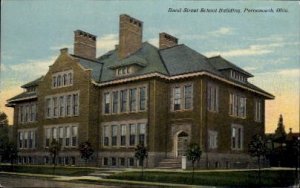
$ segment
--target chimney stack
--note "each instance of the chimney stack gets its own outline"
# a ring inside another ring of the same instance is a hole
[[[121,59],[125,58],[138,50],[142,47],[142,38],[143,26],[143,22],[140,21],[125,14],[121,14],[123,15],[120,15],[119,30],[119,38],[118,55],[119,59]]]
[[[173,36],[163,32],[164,33],[159,33],[159,49],[162,49],[175,46],[178,44],[178,40],[177,38]]]
[[[90,59],[95,59],[96,57],[96,36],[86,32],[80,30],[76,30],[75,32],[74,30],[74,55]]]

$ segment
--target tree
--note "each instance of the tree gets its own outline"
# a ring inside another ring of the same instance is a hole
[[[7,116],[4,112],[0,112],[0,126],[3,125],[1,126],[5,125],[8,125],[8,121]]]
[[[52,158],[53,170],[53,174],[55,173],[56,159],[59,154],[59,153],[61,149],[61,144],[57,141],[54,139],[51,143],[49,147],[49,149],[50,157]]]
[[[191,143],[193,144],[190,144],[186,152],[187,159],[192,162],[192,184],[194,181],[194,168],[196,160],[198,162],[199,162],[202,154],[202,151],[199,145],[195,143]]]
[[[252,139],[249,144],[249,152],[252,157],[257,157],[258,169],[259,185],[261,182],[261,158],[265,157],[267,153],[267,147],[266,140],[263,136],[259,135],[254,135],[252,138]]]
[[[5,158],[5,151],[9,142],[9,138],[8,133],[9,135],[8,121],[7,116],[4,112],[0,112],[0,162],[2,162]]]
[[[13,168],[14,161],[15,162],[17,160],[18,154],[18,150],[17,145],[13,142],[9,142],[6,147],[5,150],[4,160],[9,161],[11,164]]]
[[[284,142],[285,142],[286,138],[286,134],[285,129],[283,122],[283,117],[281,113],[278,121],[277,129],[275,131],[274,137],[274,141],[281,144]]]
[[[93,154],[94,152],[94,150],[93,150],[90,142],[86,141],[86,142],[81,143],[79,147],[80,155],[81,153],[81,159],[82,157],[85,161],[85,164],[87,164],[87,162]]]
[[[143,174],[144,164],[144,159],[148,157],[148,151],[146,147],[144,145],[140,144],[136,146],[135,151],[135,158],[137,159],[141,162],[142,166],[141,178],[143,179],[143,175],[145,174]]]

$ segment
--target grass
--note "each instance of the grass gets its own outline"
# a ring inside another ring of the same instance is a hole
[[[27,166],[15,165],[12,169],[12,166],[6,165],[0,165],[0,171],[13,172],[22,173],[41,174],[57,175],[68,176],[83,176],[93,172],[94,170],[91,169],[81,168],[64,167],[56,166],[55,171],[55,173],[53,173],[53,167],[51,166]]]
[[[257,187],[261,186],[266,187],[284,187],[289,186],[294,184],[295,176],[295,172],[292,170],[284,170],[276,171],[264,170],[261,174],[261,184],[259,184],[257,173],[256,171],[224,172],[195,172],[195,176],[193,184],[198,185],[226,186],[235,187]],[[160,182],[169,183],[192,184],[192,177],[191,172],[165,172],[145,171],[143,181],[141,178],[141,173],[136,171],[134,172],[125,172],[116,174],[108,177],[114,179],[130,180],[141,181]]]

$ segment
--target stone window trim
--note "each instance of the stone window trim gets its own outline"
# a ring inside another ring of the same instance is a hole
[[[246,96],[238,92],[230,92],[229,95],[229,116],[242,119],[246,119],[247,117],[247,100]]]
[[[64,137],[63,138],[62,149],[65,148],[77,148],[79,144],[78,142],[79,140],[79,135],[78,131],[79,127],[79,123],[67,123],[65,124],[59,124],[51,125],[47,125],[43,127],[44,133],[43,147],[46,148],[48,148],[48,146],[46,146],[46,140],[48,139],[46,133],[47,135],[47,130],[50,129],[50,136],[49,145],[50,145],[53,139],[53,134],[52,130],[55,129],[56,129],[57,138],[56,138],[58,142],[60,139],[60,134],[62,134],[58,131],[62,130],[59,128],[63,128],[63,133]],[[72,135],[73,131],[72,132],[73,127],[76,127],[77,130],[76,135]],[[73,145],[72,143],[72,139],[73,137],[77,137],[76,140],[76,145]],[[69,129],[69,137],[68,137],[66,128],[68,127]],[[68,147],[66,144],[66,139],[69,138]]]
[[[59,93],[59,94],[45,96],[45,119],[63,118],[68,117],[75,117],[80,115],[80,94],[79,90],[75,91],[63,93]],[[74,110],[74,95],[77,95],[78,99],[77,104],[77,114]],[[57,102],[57,115],[54,116],[54,103],[53,99],[56,98]],[[64,105],[62,114],[60,114],[61,107],[59,106],[61,105],[60,100],[62,96],[63,98],[63,105]],[[68,96],[71,96],[70,101],[70,107],[68,104]],[[50,100],[50,106],[48,106],[48,100]],[[50,108],[50,114],[48,114],[48,108]],[[70,112],[67,111],[70,110]]]
[[[255,99],[254,104],[254,121],[259,122],[259,123],[263,122],[263,100],[261,99]]]
[[[101,124],[102,138],[102,144],[101,144],[103,148],[134,148],[140,142],[139,138],[140,134],[140,130],[143,124],[144,126],[145,124],[144,130],[145,128],[144,139],[144,145],[147,146],[148,128],[148,124],[147,119],[141,119],[139,120],[119,121],[109,122],[105,122]],[[130,145],[130,125],[135,125],[136,129],[135,136],[135,143],[134,145]],[[112,146],[112,126],[117,126],[117,141],[116,145]],[[122,132],[121,127],[125,125],[126,126],[125,145],[121,145],[121,140]],[[108,143],[108,145],[105,145],[105,138],[106,136],[109,138]],[[107,136],[105,132],[105,128],[106,126],[108,131],[108,135]]]
[[[146,112],[148,108],[148,84],[143,84],[141,85],[135,85],[128,87],[120,87],[109,89],[102,91],[102,115],[107,116],[107,115],[124,114],[137,113],[142,112]],[[130,98],[131,96],[129,91],[133,89],[137,89],[136,90],[135,110],[130,111]],[[145,88],[145,109],[140,109],[141,105],[140,104],[140,92],[142,88]],[[121,105],[122,101],[121,96],[121,92],[127,90],[126,95],[126,103],[125,110],[123,113],[121,110]],[[105,109],[105,97],[108,93],[109,95],[109,110],[108,113]],[[115,113],[114,111],[114,93],[117,93],[118,97],[116,103],[117,109]]]
[[[51,89],[54,89],[66,87],[73,86],[73,78],[74,74],[72,69],[68,70],[62,71],[61,72],[57,72],[52,74],[52,80]]]
[[[18,135],[17,140],[18,149],[25,150],[31,150],[36,149],[37,139],[37,128],[29,128],[27,129],[18,129],[17,131]],[[27,138],[28,140],[27,147],[23,147],[26,145],[23,142],[23,140],[25,140],[25,133],[27,133]],[[32,140],[32,147],[29,147],[29,136]],[[33,139],[31,133],[33,132]],[[22,142],[23,143],[20,143],[20,139]],[[22,134],[22,138],[20,138],[21,136]]]
[[[238,124],[231,124],[231,140],[230,138],[231,144],[231,150],[236,151],[242,151],[244,148],[244,129],[242,125]]]
[[[170,110],[171,112],[175,112],[192,111],[193,110],[194,92],[194,86],[193,82],[186,82],[182,83],[179,83],[173,84],[172,83],[170,92],[171,94]],[[191,107],[188,109],[185,108],[185,102],[186,104],[185,97],[185,87],[187,86],[191,86]],[[175,95],[175,88],[180,88],[180,109],[176,110],[174,109]]]
[[[18,106],[18,124],[23,124],[36,123],[37,121],[37,103],[36,101],[34,102],[32,102],[24,103]],[[26,119],[26,115],[27,113],[27,117]]]
[[[207,109],[209,112],[213,112],[218,113],[219,111],[219,86],[217,84],[210,82],[208,82],[207,85]]]

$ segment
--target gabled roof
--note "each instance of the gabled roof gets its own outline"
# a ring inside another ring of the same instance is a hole
[[[6,101],[9,103],[21,101],[28,100],[32,99],[37,98],[36,92],[24,92],[11,98]]]
[[[242,73],[248,76],[249,77],[253,77],[253,75],[244,70],[237,66],[220,56],[214,56],[216,57],[212,57],[208,58],[208,60],[217,70],[221,70],[232,69]]]
[[[79,63],[82,67],[86,69],[90,69],[92,72],[92,79],[97,82],[101,81],[100,80],[101,72],[103,64],[99,61],[93,60],[78,56],[74,55],[71,55],[71,56],[76,58],[79,59]]]
[[[22,88],[26,88],[31,87],[38,86],[39,83],[42,79],[43,81],[44,76],[42,76],[32,81],[21,86]]]

